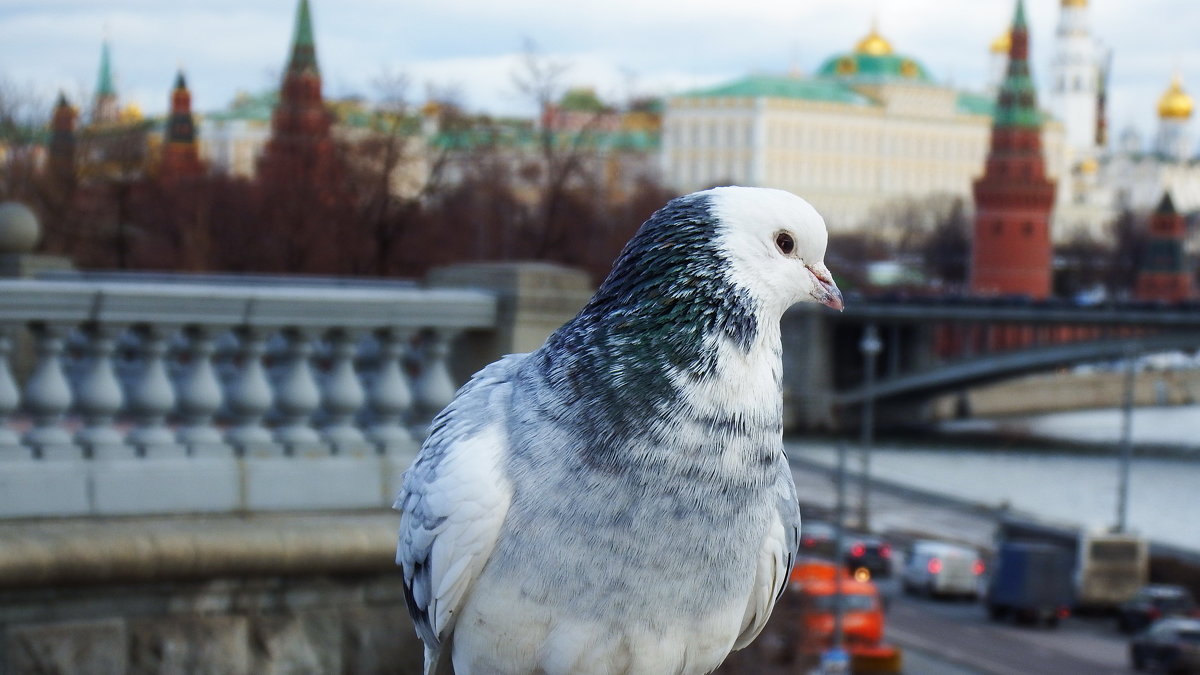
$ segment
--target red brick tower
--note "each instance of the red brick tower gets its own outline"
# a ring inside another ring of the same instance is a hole
[[[75,181],[76,155],[76,129],[77,113],[69,104],[61,91],[53,113],[48,148],[49,170],[52,177],[62,185],[73,185]]]
[[[1184,249],[1186,234],[1184,216],[1177,212],[1169,193],[1165,193],[1150,220],[1147,247],[1142,259],[1136,282],[1135,296],[1138,300],[1174,302],[1190,299],[1193,295],[1192,280]]]
[[[1055,183],[1046,177],[1040,139],[1042,123],[1028,62],[1028,32],[1022,0],[1018,0],[1011,31],[1011,44],[1006,75],[999,92],[984,175],[973,185],[976,209],[970,286],[973,293],[982,295],[1013,294],[1039,299],[1050,296],[1052,286],[1050,220],[1055,194]]]
[[[319,180],[335,178],[333,143],[331,136],[332,114],[325,108],[321,91],[321,78],[317,62],[308,0],[300,0],[290,58],[283,79],[279,101],[273,112],[271,137],[267,144],[259,166],[259,176],[264,182],[291,181],[298,175],[307,175]]]
[[[166,179],[184,178],[201,175],[205,169],[199,158],[195,124],[191,109],[190,93],[187,87],[183,72],[179,70],[171,95],[171,107],[166,129],[160,169],[160,176]]]

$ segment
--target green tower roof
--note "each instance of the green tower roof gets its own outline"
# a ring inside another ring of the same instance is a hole
[[[299,0],[297,11],[295,28],[292,43],[292,49],[288,67],[289,70],[318,70],[312,26],[311,15],[308,0]]]
[[[115,96],[116,93],[111,70],[109,42],[105,40],[102,45],[102,49],[101,60],[96,91],[96,96]]]
[[[1036,92],[1030,71],[1028,57],[1028,33],[1024,11],[1023,0],[1017,0],[1016,8],[1011,31],[1012,38],[1006,76],[1000,88],[994,121],[996,127],[1040,128],[1043,122],[1043,116],[1037,107]]]

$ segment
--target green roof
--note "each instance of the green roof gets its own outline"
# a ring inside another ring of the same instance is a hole
[[[116,93],[111,70],[110,55],[110,48],[107,39],[102,45],[102,50],[100,67],[96,92],[96,97],[105,96],[115,96]]]
[[[206,113],[205,116],[210,119],[226,121],[244,120],[249,121],[269,122],[272,118],[273,110],[278,101],[278,91],[267,91],[254,95],[244,92],[238,93],[227,109]]]
[[[291,55],[288,66],[288,70],[305,70],[318,71],[310,10],[308,0],[299,0]]]
[[[533,148],[543,141],[543,135],[523,122],[485,127],[474,126],[464,129],[438,132],[429,142],[432,146],[445,150],[466,150],[490,147],[511,148]],[[566,132],[555,133],[553,143],[562,147],[573,145],[589,148],[605,148],[611,150],[638,151],[651,151],[659,148],[662,135],[656,132],[623,130],[610,132],[598,131],[584,133]]]
[[[1044,115],[1037,108],[1036,92],[1030,71],[1027,53],[1022,51],[1020,45],[1027,45],[1028,36],[1023,1],[1018,0],[1011,30],[1013,46],[1008,62],[1006,74],[999,91],[993,123],[998,127],[1040,128],[1044,120]]]
[[[711,88],[684,92],[683,97],[700,98],[755,98],[760,97],[798,99],[860,105],[873,105],[872,99],[837,81],[821,78],[799,78],[783,76],[755,75]]]
[[[957,99],[957,108],[959,112],[964,114],[993,116],[995,113],[995,98],[971,92],[959,92]]]
[[[841,81],[859,83],[890,82],[899,81],[932,84],[933,80],[923,65],[914,59],[902,55],[892,54],[884,54],[878,55],[859,52],[850,52],[832,56],[823,63],[816,73],[818,77],[835,78]]]

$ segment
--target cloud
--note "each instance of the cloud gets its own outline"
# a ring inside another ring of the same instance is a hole
[[[827,56],[851,49],[874,21],[896,49],[921,61],[936,79],[969,89],[982,89],[988,66],[987,46],[1011,21],[1014,0],[942,1],[828,0],[784,3],[773,0],[610,0],[606,3],[568,3],[545,0],[443,0],[437,3],[398,3],[393,0],[311,0],[320,63],[330,94],[371,93],[371,80],[385,68],[411,75],[414,95],[422,94],[426,82],[460,90],[469,107],[500,113],[528,113],[510,83],[525,39],[533,40],[543,54],[572,62],[568,83],[593,86],[604,95],[620,98],[629,93],[669,93],[755,72],[814,71]],[[259,90],[273,86],[284,64],[294,21],[295,0],[172,0],[109,0],[102,5],[90,0],[45,0],[0,3],[0,74],[19,82],[34,82],[49,98],[59,87],[82,94],[94,84],[104,26],[112,37],[114,64],[121,92],[151,113],[164,111],[175,68],[184,65],[198,109],[223,108],[237,90]],[[1113,126],[1136,123],[1149,133],[1155,123],[1154,104],[1178,66],[1190,91],[1200,94],[1200,49],[1193,37],[1200,20],[1200,4],[1190,0],[1144,0],[1136,3],[1096,1],[1089,9],[1093,32],[1114,49],[1111,104]],[[1052,57],[1059,2],[1026,2],[1031,29],[1035,80],[1044,90]]]

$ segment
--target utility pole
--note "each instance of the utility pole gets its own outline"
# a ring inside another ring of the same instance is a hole
[[[860,446],[861,467],[860,480],[860,490],[857,521],[859,529],[864,532],[870,532],[869,512],[870,470],[871,448],[873,440],[874,414],[874,397],[875,367],[877,358],[882,349],[882,343],[875,323],[867,323],[859,346],[863,356],[864,378]]]
[[[1130,342],[1125,351],[1125,371],[1119,463],[1117,505],[1115,532],[1122,533],[1127,531],[1129,477],[1132,453],[1132,419],[1135,384],[1135,363],[1138,352],[1135,343]]]

